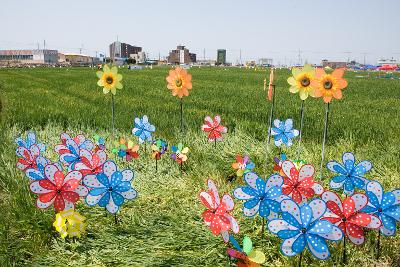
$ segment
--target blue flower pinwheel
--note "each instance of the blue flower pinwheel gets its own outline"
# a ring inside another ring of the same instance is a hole
[[[47,158],[40,156],[39,155],[36,159],[36,168],[29,168],[25,170],[25,173],[28,178],[32,181],[35,181],[45,179],[45,177],[44,170],[46,165],[51,164],[53,164]]]
[[[101,207],[105,207],[109,212],[113,214],[117,213],[120,207],[124,202],[126,200],[136,199],[137,195],[136,189],[132,188],[131,181],[133,179],[134,175],[133,171],[126,169],[122,171],[119,171],[117,165],[112,161],[105,161],[102,172],[96,175],[92,174],[86,175],[83,180],[83,184],[89,188],[90,190],[86,198],[86,203],[90,206],[98,205]]]
[[[236,188],[233,193],[236,199],[245,201],[243,208],[243,212],[246,217],[254,217],[258,212],[260,216],[269,220],[277,218],[280,211],[280,202],[288,197],[282,194],[282,190],[283,178],[277,174],[272,175],[265,181],[253,172],[249,172],[244,175],[244,179],[247,185],[245,186]]]
[[[274,138],[274,142],[276,146],[280,147],[283,144],[287,146],[288,147],[292,145],[293,144],[292,139],[293,139],[299,135],[299,131],[295,129],[293,129],[293,121],[292,119],[288,119],[284,122],[279,120],[280,119],[275,119],[274,122],[274,127],[271,128],[271,134]]]
[[[355,188],[365,190],[366,184],[370,181],[363,176],[372,169],[372,165],[370,161],[363,161],[357,164],[355,162],[355,157],[352,152],[347,152],[342,155],[343,165],[335,161],[331,161],[327,163],[327,168],[332,172],[338,174],[332,178],[330,182],[330,187],[335,190],[342,189],[346,195],[353,195]]]
[[[44,144],[40,143],[37,142],[35,133],[33,132],[28,132],[26,139],[25,141],[22,137],[19,137],[15,139],[15,143],[19,146],[24,147],[29,150],[32,145],[37,145],[40,151],[40,152],[44,152],[46,150],[46,146]]]
[[[369,201],[367,205],[362,209],[362,213],[363,212],[376,215],[382,222],[382,226],[380,229],[381,233],[386,236],[394,236],[396,232],[396,222],[400,222],[400,189],[397,189],[390,192],[385,192],[382,186],[378,181],[372,181],[367,184],[366,189],[366,194]]]
[[[134,123],[134,127],[132,130],[132,134],[137,137],[139,138],[139,143],[144,143],[145,141],[150,142],[152,142],[152,134],[155,130],[155,126],[150,124],[146,115],[144,115],[142,119],[138,118],[135,118]]]
[[[317,259],[324,260],[328,259],[330,256],[329,248],[325,240],[338,241],[343,238],[343,232],[329,221],[320,219],[325,213],[327,208],[325,202],[320,199],[315,199],[308,203],[303,205],[300,207],[297,203],[290,199],[281,201],[282,219],[271,220],[268,224],[268,229],[280,238],[284,240],[281,246],[282,253],[287,256],[294,256],[302,252],[305,248],[307,246],[310,251]]]

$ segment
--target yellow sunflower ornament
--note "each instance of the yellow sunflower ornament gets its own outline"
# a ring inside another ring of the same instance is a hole
[[[311,85],[311,81],[314,79],[315,75],[315,68],[308,64],[307,64],[302,68],[293,68],[292,71],[292,76],[287,79],[287,81],[291,86],[289,90],[292,93],[299,93],[301,100],[305,100],[307,99],[309,95],[313,97],[314,97],[314,88],[309,85]]]
[[[71,209],[63,211],[62,211],[56,214],[56,218],[53,224],[53,225],[60,234],[63,239],[67,236],[72,237],[80,237],[81,235],[85,230],[86,226],[84,222],[86,218],[81,215],[77,212]]]
[[[116,89],[122,89],[123,87],[121,81],[123,77],[121,74],[118,74],[118,70],[117,66],[112,66],[111,68],[106,63],[103,67],[103,71],[97,71],[96,74],[99,79],[97,83],[98,86],[103,87],[103,93],[106,94],[110,92],[110,90],[113,95],[116,95]]]

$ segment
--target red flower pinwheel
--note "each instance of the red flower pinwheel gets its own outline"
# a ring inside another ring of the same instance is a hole
[[[298,170],[293,162],[287,160],[282,163],[282,170],[286,177],[284,177],[284,184],[282,187],[282,193],[291,197],[295,202],[299,204],[314,196],[315,194],[319,195],[323,193],[324,189],[320,184],[314,182],[313,177],[315,171],[313,166],[309,164],[302,165]]]
[[[92,153],[85,149],[81,149],[81,161],[76,163],[74,167],[76,171],[77,170],[80,171],[83,177],[89,174],[97,174],[101,172],[102,172],[102,167],[105,162],[106,162],[107,158],[107,154],[102,150],[98,150],[97,152],[92,154]]]
[[[209,134],[208,135],[208,139],[210,142],[217,141],[222,141],[222,135],[223,133],[227,133],[227,128],[223,126],[220,124],[221,120],[220,116],[216,115],[213,120],[208,116],[204,119],[204,123],[205,123],[202,127],[202,131]]]
[[[377,229],[381,227],[381,221],[377,216],[361,212],[360,212],[368,203],[368,197],[364,194],[356,193],[342,201],[336,193],[329,191],[327,191],[322,194],[322,198],[327,204],[328,211],[321,220],[327,220],[339,227],[352,243],[358,245],[363,244],[365,240],[363,228]]]
[[[68,140],[72,140],[76,147],[77,146],[79,150],[80,149],[86,149],[90,151],[92,151],[94,147],[93,141],[87,140],[85,136],[80,134],[73,138],[72,138],[66,133],[62,133],[60,137],[62,144],[56,145],[54,149],[59,155],[62,155],[67,153],[71,153],[70,147],[67,143]]]
[[[40,150],[38,146],[36,145],[31,145],[29,149],[26,148],[21,146],[17,148],[16,154],[19,156],[17,163],[17,168],[23,171],[25,171],[28,169],[37,169],[36,158],[41,155],[40,154]]]
[[[208,183],[208,191],[202,191],[200,194],[200,199],[203,204],[207,209],[207,210],[203,212],[202,216],[206,225],[209,227],[214,235],[219,235],[220,233],[226,243],[229,241],[229,235],[228,231],[231,229],[234,233],[239,233],[239,226],[236,220],[230,214],[234,207],[234,203],[232,197],[226,193],[223,197],[221,202],[218,191],[213,181],[209,179],[207,183]]]
[[[88,191],[86,187],[81,185],[80,184],[83,175],[78,171],[71,171],[65,176],[63,172],[61,172],[57,166],[50,164],[45,167],[45,179],[35,181],[30,184],[30,188],[32,192],[38,195],[37,202],[37,207],[43,209],[48,207],[53,204],[55,209],[57,212],[73,208],[79,197],[87,195]]]

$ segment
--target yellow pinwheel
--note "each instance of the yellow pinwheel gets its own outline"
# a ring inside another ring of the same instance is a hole
[[[103,68],[103,71],[97,71],[96,74],[99,79],[97,83],[98,86],[103,87],[103,93],[106,94],[110,92],[114,95],[116,94],[116,89],[122,89],[123,87],[122,83],[121,82],[122,78],[123,78],[121,74],[118,74],[118,70],[117,66],[113,66],[110,68],[106,63]]]
[[[307,99],[309,95],[313,97],[314,97],[314,89],[315,88],[311,87],[311,83],[313,80],[315,76],[315,68],[308,64],[307,64],[302,68],[296,68],[296,67],[292,69],[292,76],[287,79],[287,81],[291,86],[289,90],[292,93],[299,93],[301,100],[303,100]]]
[[[72,209],[68,209],[70,210],[65,210],[60,212],[56,214],[56,218],[53,224],[53,225],[60,234],[63,239],[67,236],[72,237],[80,237],[81,235],[85,230],[86,226],[84,222],[86,218],[81,215],[77,212]]]

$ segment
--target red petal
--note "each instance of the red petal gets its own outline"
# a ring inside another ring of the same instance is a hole
[[[329,200],[326,204],[327,204],[327,208],[332,212],[337,215],[341,218],[344,217],[344,216],[339,206],[333,201]]]
[[[94,168],[93,167],[91,163],[86,157],[82,157],[81,160],[82,163],[90,169]]]
[[[212,208],[204,197],[200,196],[200,199],[203,204],[207,209],[211,210],[214,208]]]
[[[51,192],[39,195],[39,200],[44,203],[46,203],[50,201],[55,197],[56,193],[54,190],[53,192]]]
[[[347,218],[353,214],[355,210],[355,203],[354,201],[350,196],[343,201],[343,213],[346,218]]]
[[[236,158],[236,162],[241,163],[243,163],[243,158],[239,155],[237,155]]]
[[[44,188],[50,190],[54,190],[58,189],[56,187],[50,180],[46,179],[41,179],[43,180],[39,180],[39,185]]]
[[[293,189],[292,194],[292,196],[291,196],[293,200],[297,203],[301,203],[302,199],[302,195],[300,193],[297,189]]]
[[[298,170],[294,167],[290,170],[290,177],[293,183],[297,183],[299,175],[299,174]]]
[[[285,186],[283,187],[282,188],[282,193],[285,195],[290,195],[290,192],[291,194],[294,188],[293,186]]]
[[[72,180],[68,180],[62,187],[61,190],[64,191],[72,191],[74,190],[79,186],[80,182],[79,180],[75,179],[70,179]]]
[[[308,177],[304,179],[299,183],[299,185],[297,186],[305,188],[309,187],[308,188],[313,186],[314,184],[313,177]]]
[[[75,192],[69,191],[65,191],[61,192],[62,197],[67,200],[73,203],[74,203],[79,200],[79,194]]]
[[[64,177],[65,177],[63,173],[64,172],[58,171],[56,171],[54,175],[55,184],[57,188],[61,188],[63,185],[64,181]]]
[[[63,211],[65,207],[65,203],[63,197],[62,198],[61,194],[57,194],[54,202],[54,207],[57,212],[62,211]]]
[[[358,226],[365,227],[369,225],[372,219],[371,220],[371,215],[363,213],[359,212],[361,213],[358,213],[349,217],[348,220],[348,222]]]
[[[353,237],[358,238],[363,237],[364,235],[364,233],[362,227],[349,223],[346,223],[346,227],[348,231],[348,234]]]
[[[215,214],[220,215],[224,215],[226,213],[227,209],[225,204],[221,203],[217,208],[215,212]]]
[[[304,196],[308,198],[312,198],[310,197],[314,196],[315,192],[314,192],[313,188],[304,188],[299,186],[298,188],[297,186],[297,190]]]
[[[203,212],[202,215],[203,218],[205,222],[209,223],[214,219],[212,218],[216,215],[214,213],[208,210],[207,210]]]
[[[320,219],[322,220],[326,220],[332,223],[332,224],[336,224],[338,222],[342,220],[340,218],[332,217],[324,217]]]
[[[284,177],[284,184],[286,185],[293,186],[294,185],[293,181],[289,178],[288,177]]]
[[[31,154],[27,151],[29,150],[24,150],[23,153],[24,158],[28,161],[31,162],[32,160]]]

